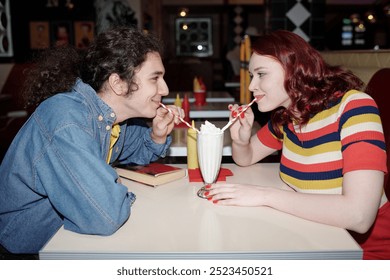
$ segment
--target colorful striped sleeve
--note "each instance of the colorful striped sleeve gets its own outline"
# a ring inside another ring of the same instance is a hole
[[[268,121],[267,125],[263,126],[257,133],[257,136],[261,143],[268,147],[272,148],[273,149],[280,150],[282,147],[282,141],[275,136],[272,126],[271,121]]]
[[[364,93],[353,94],[348,94],[344,97],[347,99],[341,115],[339,125],[344,165],[343,169],[343,173],[355,170],[364,169],[378,170],[387,172],[387,167],[386,162],[387,158],[385,141],[378,108],[374,100],[368,95]]]

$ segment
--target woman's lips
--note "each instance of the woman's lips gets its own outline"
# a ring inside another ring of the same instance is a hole
[[[256,102],[258,102],[266,95],[256,95],[258,96],[254,96],[254,97],[256,100]]]

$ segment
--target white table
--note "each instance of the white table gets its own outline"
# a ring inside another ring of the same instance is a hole
[[[239,88],[240,86],[240,82],[225,82],[225,87],[230,88]]]
[[[312,222],[266,207],[229,207],[217,206],[207,200],[198,198],[196,194],[202,183],[189,183],[188,178],[184,178],[155,188],[124,180],[124,184],[137,195],[129,220],[114,234],[108,237],[78,234],[61,228],[39,253],[40,259],[269,259],[361,259],[362,251],[346,230],[339,228]],[[271,186],[280,186],[282,183],[278,175],[278,164],[262,163],[244,168],[231,164],[223,166],[232,170],[234,176],[228,178],[228,182],[259,183]]]
[[[189,114],[191,119],[210,119],[214,118],[225,119],[229,120],[228,119],[231,113],[231,112],[228,108],[228,103],[207,103],[204,105],[200,106],[193,103],[190,103],[190,114]]]
[[[172,143],[168,151],[167,156],[178,157],[187,157],[187,133],[188,129],[185,125],[181,127],[175,127],[171,134],[172,136]],[[223,152],[223,156],[232,156],[231,138],[229,129],[225,131],[224,136]],[[224,121],[211,121],[214,125],[220,128],[224,127],[228,122],[228,120]],[[252,134],[256,133],[260,128],[260,126],[256,121],[252,129]],[[195,126],[199,129],[202,123],[205,123],[200,121],[196,121]]]
[[[209,103],[234,103],[235,101],[234,97],[232,97],[232,95],[225,91],[207,91],[206,94],[206,102]],[[178,93],[181,99],[182,101],[183,99],[185,94],[187,94],[190,103],[195,103],[195,99],[192,91],[186,91],[182,92],[171,92],[166,96],[162,98],[162,102],[168,104],[173,104],[176,98],[176,97]]]
[[[188,94],[190,105],[190,115],[189,113],[191,119],[211,119],[215,118],[224,119],[228,119],[231,113],[228,109],[229,102],[230,103],[234,104],[235,102],[234,98],[227,92],[221,91],[209,91],[207,93],[206,104],[201,106],[195,104],[195,100],[192,92],[170,92],[168,96],[163,97],[162,102],[168,104],[173,104],[177,93],[179,93],[182,100],[185,94]]]

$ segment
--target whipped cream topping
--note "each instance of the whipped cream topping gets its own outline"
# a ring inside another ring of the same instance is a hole
[[[221,129],[217,127],[213,124],[210,122],[206,120],[204,124],[201,124],[200,131],[200,133],[205,134],[219,134],[221,133]]]

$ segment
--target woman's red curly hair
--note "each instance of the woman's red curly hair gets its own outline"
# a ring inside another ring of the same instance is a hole
[[[280,127],[294,120],[294,123],[301,126],[307,123],[311,117],[317,113],[322,111],[339,100],[344,93],[351,89],[355,89],[360,90],[364,85],[362,81],[350,71],[338,66],[331,66],[326,63],[318,51],[314,48],[301,37],[292,32],[283,30],[279,30],[259,37],[252,45],[252,52],[256,54],[271,57],[280,63],[285,72],[284,87],[291,100],[291,105],[287,108],[279,108],[273,113],[272,120],[273,127],[278,136],[281,137]]]

